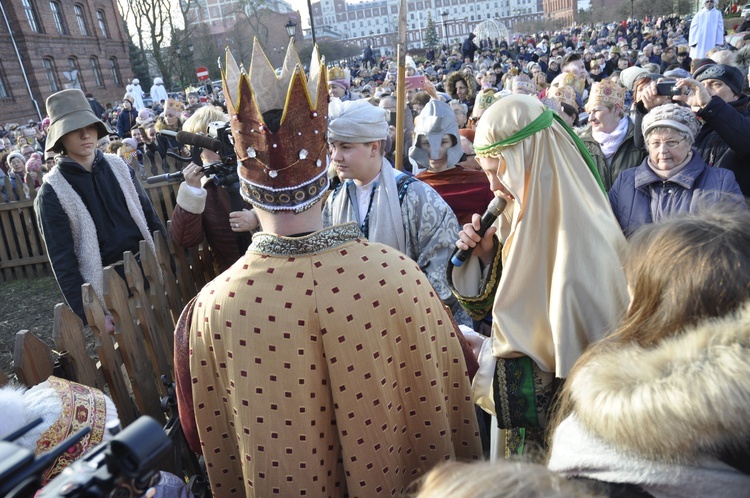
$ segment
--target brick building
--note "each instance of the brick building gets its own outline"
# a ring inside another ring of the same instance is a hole
[[[0,0],[0,124],[11,122],[24,123],[30,119],[38,120],[46,115],[45,100],[51,93],[68,88],[77,88],[91,93],[103,104],[121,99],[125,92],[125,86],[133,77],[129,57],[128,43],[116,0]]]

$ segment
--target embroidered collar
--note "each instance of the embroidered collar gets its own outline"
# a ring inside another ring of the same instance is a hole
[[[364,237],[356,223],[350,222],[340,225],[336,225],[302,237],[287,237],[261,232],[254,235],[247,252],[276,256],[301,256],[319,253],[340,245]]]

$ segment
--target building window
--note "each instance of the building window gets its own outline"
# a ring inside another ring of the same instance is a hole
[[[45,70],[46,76],[49,83],[49,87],[51,92],[57,92],[61,90],[61,87],[56,74],[54,67],[54,61],[50,58],[44,58],[43,63]]]
[[[96,85],[98,87],[105,87],[104,82],[100,68],[96,57],[90,57],[90,63]]]
[[[109,59],[111,71],[116,86],[122,86],[122,81],[118,64],[116,59],[117,58],[113,57]]]
[[[106,22],[105,15],[103,10],[97,10],[96,13],[99,26],[100,29],[102,34],[105,38],[109,38],[109,34],[107,28]]]
[[[42,33],[41,26],[38,19],[32,0],[22,0],[23,8],[31,29],[35,32]]]
[[[5,99],[12,98],[9,90],[10,88],[8,84],[5,76],[5,72],[0,63],[0,99]]]
[[[85,87],[79,65],[77,59],[74,57],[70,57],[68,60],[68,72],[64,75],[67,77],[69,84],[68,88],[78,88],[85,92]]]
[[[56,1],[51,1],[50,6],[56,28],[59,34],[64,35],[68,35],[69,33],[65,22],[60,3]]]
[[[83,8],[80,4],[74,5],[74,10],[76,17],[78,25],[80,31],[82,36],[90,36],[86,25]]]

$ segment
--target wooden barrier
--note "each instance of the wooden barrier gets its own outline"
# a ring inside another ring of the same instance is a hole
[[[140,264],[131,252],[123,254],[122,272],[124,280],[113,266],[104,269],[104,304],[100,300],[89,283],[82,286],[83,298],[88,327],[64,304],[58,304],[55,309],[53,331],[56,353],[26,330],[17,333],[14,354],[15,375],[25,384],[31,386],[46,379],[53,372],[55,358],[64,357],[63,376],[71,380],[102,389],[112,397],[124,426],[142,415],[149,415],[163,422],[166,416],[161,407],[160,398],[167,393],[161,377],[173,378],[173,334],[175,324],[184,306],[201,289],[193,283],[195,274],[210,280],[217,274],[208,250],[203,247],[188,250],[175,246],[159,231],[154,234],[157,252],[155,256],[142,241]],[[114,335],[105,332],[105,314],[108,310],[116,324]],[[98,360],[94,360],[86,349],[92,337]]]

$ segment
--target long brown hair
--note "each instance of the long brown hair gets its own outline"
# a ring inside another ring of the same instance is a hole
[[[570,373],[570,379],[590,360],[602,352],[633,343],[648,348],[706,319],[723,316],[736,310],[750,297],[750,213],[734,204],[721,203],[710,207],[701,207],[696,214],[679,215],[659,223],[647,225],[632,236],[625,260],[625,271],[631,297],[631,302],[626,315],[616,331],[587,349],[577,361]],[[562,390],[558,405],[549,428],[550,432],[574,410],[567,382]]]

